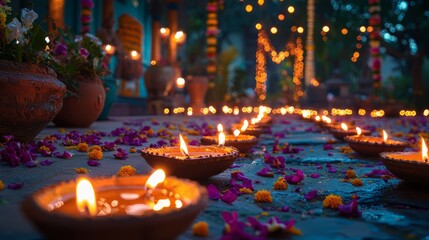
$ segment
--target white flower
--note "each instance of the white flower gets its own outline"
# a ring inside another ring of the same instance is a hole
[[[22,27],[21,23],[15,17],[8,25],[7,23],[7,27],[10,31],[7,32],[7,39],[9,43],[15,40],[19,42],[17,43],[24,44],[24,35],[27,31],[27,29]]]
[[[22,10],[21,17],[22,25],[27,29],[31,29],[33,24],[34,20],[38,18],[38,14],[32,10],[30,10],[26,8],[25,8],[23,9]]]

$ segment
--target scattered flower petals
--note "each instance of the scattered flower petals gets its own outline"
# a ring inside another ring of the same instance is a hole
[[[74,168],[75,173],[80,174],[86,174],[90,171],[87,169],[82,167],[80,168]]]
[[[270,192],[266,190],[260,190],[256,192],[254,196],[254,201],[257,202],[270,202],[271,204],[272,200],[272,197]]]
[[[117,176],[121,176],[119,177],[126,176],[131,176],[136,175],[136,169],[130,165],[125,165],[127,166],[122,166],[118,172],[117,171]]]
[[[313,199],[317,196],[318,191],[317,190],[313,190],[311,191],[304,195],[304,196],[307,202],[308,201],[309,201]]]
[[[97,167],[101,165],[102,164],[98,161],[94,160],[88,160],[87,163],[87,165],[92,166],[93,166]]]
[[[342,206],[342,200],[341,196],[336,195],[332,194],[331,194],[327,196],[326,197],[323,202],[323,206],[324,208],[328,208],[337,209],[341,204]]]
[[[209,233],[208,223],[204,221],[200,221],[200,222],[195,223],[192,228],[192,232],[194,236],[202,237],[206,237],[210,234]]]
[[[256,174],[263,177],[274,177],[274,173],[270,167],[266,167],[262,168],[260,171],[259,170]]]
[[[231,190],[227,190],[229,191],[225,192],[221,198],[222,201],[226,203],[231,204],[237,199],[237,195],[233,192]]]
[[[54,162],[52,161],[47,159],[42,161],[41,160],[40,165],[44,166],[48,166],[52,164]]]
[[[119,159],[124,160],[128,157],[128,153],[123,149],[122,148],[118,148],[116,153],[114,155],[115,159]]]
[[[338,207],[340,214],[346,217],[356,218],[361,216],[361,213],[358,208],[358,203],[357,199],[353,199],[349,204],[343,204]]]
[[[210,199],[215,200],[217,200],[221,198],[221,196],[218,190],[214,184],[209,184],[207,187],[208,194]]]
[[[21,189],[24,185],[24,183],[22,182],[18,183],[9,183],[8,185],[8,189],[15,190]]]
[[[319,178],[320,176],[321,175],[317,173],[313,173],[309,176],[312,178]]]

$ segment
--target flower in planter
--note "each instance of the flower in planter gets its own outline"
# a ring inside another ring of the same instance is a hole
[[[3,59],[12,61],[34,63],[45,63],[50,57],[49,52],[45,51],[47,43],[45,42],[46,33],[39,25],[33,24],[38,17],[37,13],[30,9],[25,8],[21,10],[21,14],[19,18],[10,19],[11,8],[7,4],[11,1],[7,0],[2,0],[0,3],[0,59]]]
[[[50,42],[51,53],[53,56],[50,63],[58,75],[58,77],[66,86],[68,96],[77,96],[79,92],[79,84],[77,78],[81,76],[89,77],[86,79],[96,78],[100,78],[106,75],[108,72],[107,66],[104,62],[104,58],[105,54],[102,49],[100,40],[96,37],[88,33],[81,35],[75,35],[62,29],[58,29],[57,34],[53,37],[53,41]]]

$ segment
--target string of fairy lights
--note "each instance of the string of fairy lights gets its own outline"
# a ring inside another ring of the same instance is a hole
[[[294,100],[298,101],[299,97],[303,96],[303,87],[302,80],[304,77],[304,65],[309,66],[305,69],[306,81],[306,85],[308,85],[307,81],[310,81],[310,84],[316,87],[320,85],[314,75],[315,70],[314,65],[314,45],[313,41],[314,37],[312,33],[314,30],[314,0],[309,0],[307,6],[308,24],[307,28],[306,51],[306,63],[304,64],[304,58],[303,41],[301,37],[297,37],[295,43],[291,42],[286,45],[286,50],[282,51],[276,51],[270,42],[268,34],[263,29],[261,22],[256,23],[255,27],[258,31],[257,47],[256,54],[256,74],[255,79],[256,83],[255,90],[258,100],[262,101],[266,99],[266,81],[267,83],[266,60],[265,55],[270,56],[273,62],[279,64],[286,58],[290,56],[294,56],[293,76],[292,80],[295,86],[294,91]],[[362,35],[366,33],[371,36],[374,28],[371,24],[367,27],[363,25],[358,28],[356,39],[355,49],[351,55],[350,60],[355,64],[359,58],[363,43],[367,39]],[[245,12],[250,13],[256,10],[257,7],[263,7],[265,0],[258,0],[257,3],[245,3],[244,8]],[[295,6],[289,5],[284,13],[279,13],[276,18],[280,21],[286,20],[285,13],[291,14],[295,13]],[[324,25],[320,33],[323,41],[327,41],[330,30],[329,25]],[[292,26],[290,30],[299,34],[303,34],[305,29],[301,26]],[[266,26],[265,28],[273,35],[278,34],[279,30],[276,26]],[[344,26],[340,31],[343,36],[350,34],[350,30]],[[377,3],[379,0],[369,0],[370,3]],[[246,2],[243,0],[238,0],[241,2]],[[278,0],[281,2],[286,2],[283,0]]]

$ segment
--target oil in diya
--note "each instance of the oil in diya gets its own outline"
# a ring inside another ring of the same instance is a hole
[[[336,139],[341,140],[345,140],[343,139],[347,136],[350,136],[357,135],[357,130],[354,128],[349,128],[346,123],[342,123],[341,122],[340,127],[331,127],[329,130]],[[361,133],[358,135],[370,135],[372,131],[368,130],[361,130]]]
[[[248,152],[257,142],[257,138],[255,136],[249,135],[240,134],[240,130],[236,129],[233,131],[233,135],[225,135],[225,146],[228,146],[233,147],[239,150],[240,152],[244,154]],[[203,136],[201,139],[201,144],[205,145],[209,145],[218,143],[218,140],[219,136]],[[223,133],[222,131],[218,134]]]
[[[150,176],[111,177],[105,178],[83,179],[76,181],[63,182],[41,189],[24,200],[22,204],[22,209],[27,216],[42,232],[48,239],[157,239],[174,238],[186,229],[192,222],[198,214],[206,205],[208,200],[206,189],[195,182],[173,177],[166,177],[162,170],[157,170]]]
[[[428,150],[427,146],[422,136],[421,141],[421,152],[387,152],[381,153],[382,160],[387,169],[393,173],[397,177],[407,182],[419,185],[429,186],[429,171]]]
[[[182,136],[179,134],[179,146],[174,146],[152,147],[142,149],[141,154],[148,164],[155,168],[162,168],[170,175],[174,175],[180,177],[195,179],[203,179],[221,173],[231,166],[234,161],[239,155],[239,151],[234,147],[215,144],[204,146],[187,146]]]
[[[363,136],[361,129],[357,127],[356,129],[357,135],[344,137],[344,139],[353,150],[358,153],[362,155],[373,156],[377,157],[383,152],[392,152],[403,151],[407,146],[408,148],[408,143],[396,140],[390,139],[387,134],[385,130],[382,131],[382,137],[368,136]]]

